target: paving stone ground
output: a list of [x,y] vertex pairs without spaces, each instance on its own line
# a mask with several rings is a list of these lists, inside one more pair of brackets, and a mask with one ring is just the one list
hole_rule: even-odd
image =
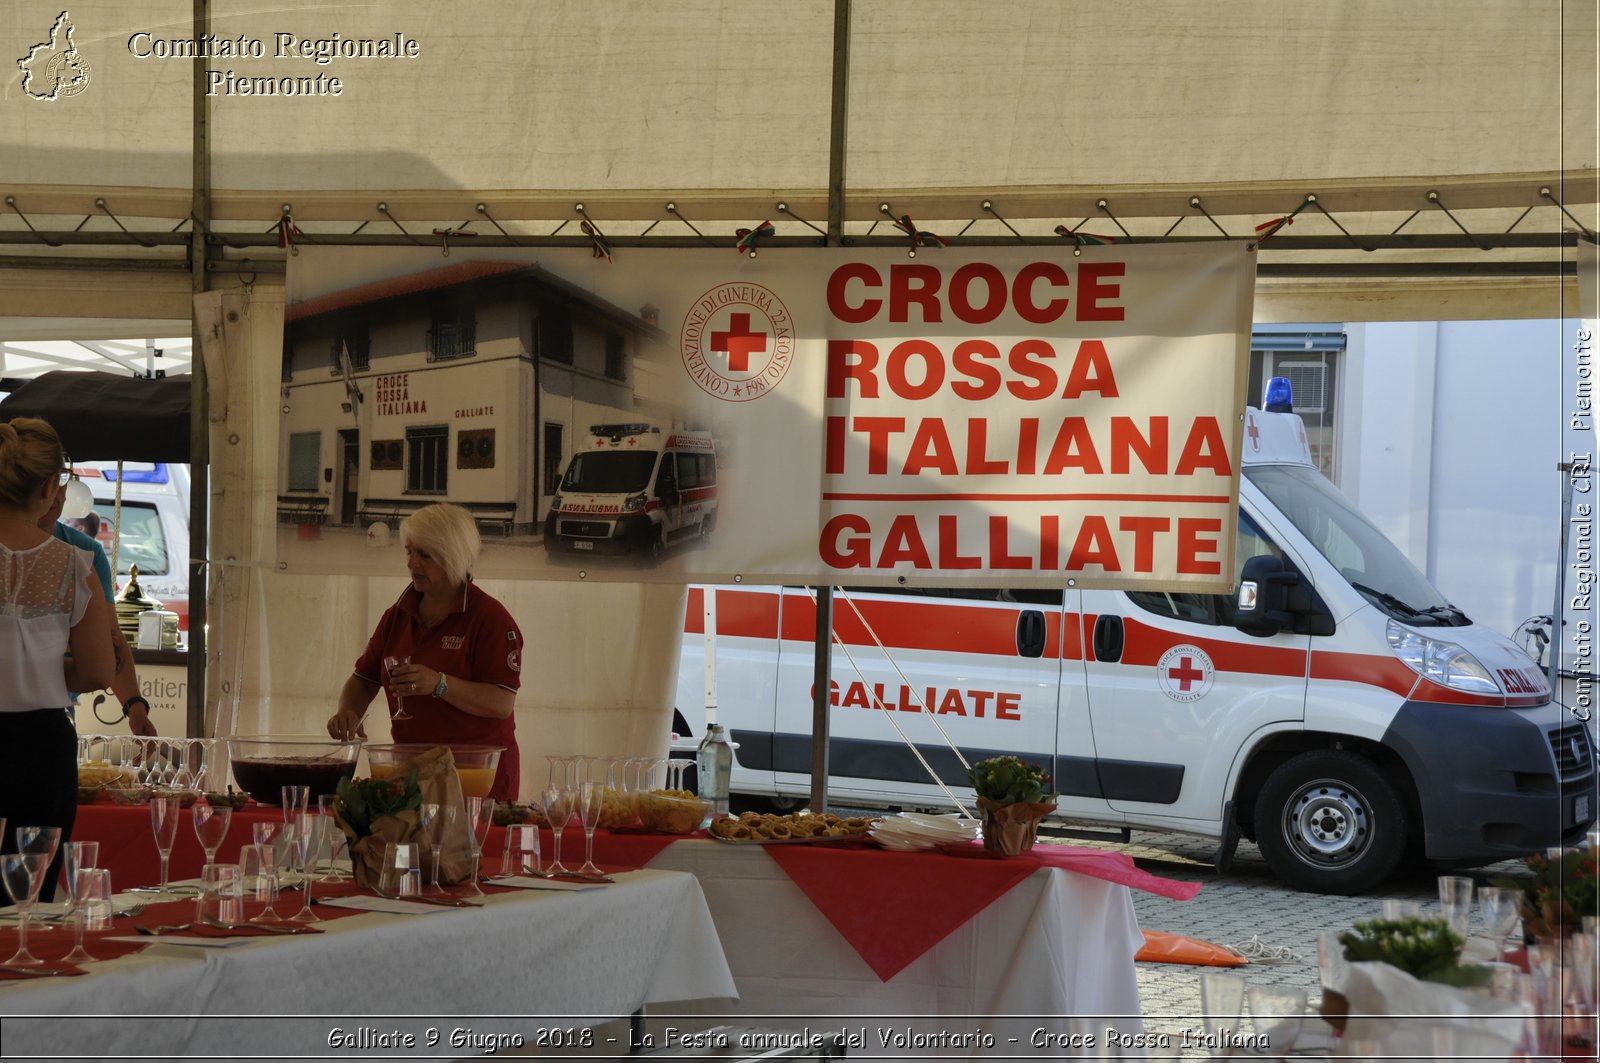
[[[1127,852],[1143,870],[1172,879],[1202,882],[1202,889],[1194,899],[1182,903],[1135,890],[1133,895],[1140,926],[1236,947],[1254,938],[1271,949],[1290,949],[1295,957],[1278,962],[1253,962],[1236,970],[1251,984],[1291,985],[1305,990],[1310,1008],[1315,1010],[1321,999],[1316,940],[1321,931],[1349,929],[1353,922],[1378,916],[1385,897],[1423,901],[1425,914],[1439,915],[1436,870],[1420,868],[1406,870],[1362,897],[1336,897],[1298,891],[1275,879],[1254,844],[1242,841],[1229,873],[1219,876],[1213,868],[1214,842],[1171,835],[1134,832],[1129,843],[1106,843],[1076,838],[1059,839],[1065,844],[1099,846]],[[1201,1028],[1198,966],[1138,963],[1140,995],[1147,1031]],[[1483,883],[1490,877],[1514,871],[1514,862],[1463,872]],[[1198,1060],[1209,1058],[1203,1050],[1152,1052],[1151,1058]]]

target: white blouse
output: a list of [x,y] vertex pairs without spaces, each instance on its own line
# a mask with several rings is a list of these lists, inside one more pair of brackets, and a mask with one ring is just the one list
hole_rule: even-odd
[[0,713],[65,707],[70,701],[62,661],[68,651],[70,629],[81,620],[91,601],[88,582],[94,579],[91,559],[70,545],[53,537],[28,550],[12,550],[0,544]]

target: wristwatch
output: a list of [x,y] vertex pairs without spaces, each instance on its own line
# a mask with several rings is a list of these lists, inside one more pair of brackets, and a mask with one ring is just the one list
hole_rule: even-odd
[[443,698],[447,692],[448,688],[446,675],[441,672],[437,683],[432,693],[433,697],[438,698]]
[[130,707],[136,703],[143,705],[147,715],[150,710],[150,706],[147,700],[141,695],[135,695],[123,701],[123,718],[126,719],[130,714]]

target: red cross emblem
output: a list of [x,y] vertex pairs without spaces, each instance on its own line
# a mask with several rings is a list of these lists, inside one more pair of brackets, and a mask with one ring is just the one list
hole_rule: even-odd
[[1204,679],[1206,673],[1202,670],[1194,667],[1192,658],[1186,655],[1179,658],[1179,666],[1168,670],[1168,676],[1179,684],[1179,690],[1186,692],[1191,689],[1191,683]]
[[1253,417],[1247,417],[1246,433],[1250,439],[1253,451],[1260,451],[1260,430]]
[[711,335],[711,350],[728,354],[728,368],[730,372],[745,372],[749,370],[750,354],[766,352],[768,332],[752,330],[750,313],[731,313],[728,331],[713,331]]

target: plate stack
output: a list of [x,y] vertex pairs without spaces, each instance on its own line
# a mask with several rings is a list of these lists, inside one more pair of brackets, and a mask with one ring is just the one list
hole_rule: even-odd
[[945,845],[966,843],[976,840],[979,835],[980,820],[954,814],[938,815],[910,812],[903,812],[896,815],[879,819],[869,834],[881,847],[898,851],[930,849]]

